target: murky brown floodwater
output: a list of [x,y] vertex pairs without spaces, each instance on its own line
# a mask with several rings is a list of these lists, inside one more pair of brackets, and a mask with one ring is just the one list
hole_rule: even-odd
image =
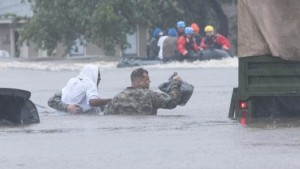
[[[181,169],[185,168],[192,169],[204,168],[209,169],[241,169],[251,169],[255,168],[272,169],[294,169],[300,167],[300,134],[299,119],[267,119],[253,121],[246,126],[242,126],[237,122],[227,118],[232,88],[237,86],[237,68],[193,68],[187,69],[179,68],[173,69],[149,68],[152,89],[156,89],[159,84],[164,81],[176,70],[183,79],[195,85],[194,95],[186,106],[177,108],[173,110],[160,110],[157,116],[113,116],[91,115],[72,115],[55,112],[46,106],[47,99],[55,92],[63,87],[70,78],[77,75],[78,71],[65,71],[57,72],[15,69],[0,69],[0,87],[6,87],[26,89],[32,92],[31,100],[39,105],[41,123],[27,126],[6,126],[0,127],[0,141],[1,145],[0,158],[0,168],[45,169],[63,169],[67,168],[78,169],[86,168],[91,169],[109,168],[124,169],[138,168],[143,169]],[[102,70],[102,80],[100,86],[100,95],[104,98],[113,96],[129,84],[129,76],[132,69],[120,69],[113,68]]]

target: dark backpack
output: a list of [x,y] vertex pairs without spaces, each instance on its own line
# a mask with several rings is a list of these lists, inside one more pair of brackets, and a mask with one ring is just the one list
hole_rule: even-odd
[[[180,87],[180,91],[182,95],[178,104],[179,106],[183,106],[188,102],[192,95],[193,94],[194,86],[184,81],[182,81]],[[169,82],[166,82],[160,85],[159,84],[159,89],[164,92],[167,93],[169,93],[171,89],[171,84],[170,79],[171,79],[178,74],[176,72],[170,77]]]

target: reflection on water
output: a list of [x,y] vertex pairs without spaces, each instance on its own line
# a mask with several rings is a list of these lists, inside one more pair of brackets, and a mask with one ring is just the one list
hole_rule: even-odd
[[246,120],[246,126],[252,128],[270,129],[283,128],[289,128],[300,127],[300,117],[297,117],[293,118],[252,118],[252,119],[250,118]]
[[[43,133],[47,134],[66,133],[91,132],[103,131],[114,132],[129,132],[170,131],[180,131],[197,130],[201,128],[214,128],[218,126],[223,127],[241,125],[237,120],[207,120],[199,121],[199,120],[187,115],[169,115],[147,116],[105,116],[97,114],[79,114],[75,115],[66,113],[42,113],[42,117],[46,117],[61,124],[63,126],[52,125],[51,127],[48,123],[45,127],[35,128],[40,124],[26,125],[14,125],[7,121],[2,120],[0,124],[0,135],[7,134],[16,134],[20,133],[29,134],[36,134]],[[290,128],[296,128],[300,127],[300,117],[296,118],[250,118],[246,119],[246,124],[241,126],[248,128],[265,129]]]
[[10,134],[14,134],[21,133],[28,134],[43,133],[49,134],[54,133],[68,133],[73,131],[77,131],[80,129],[66,129],[68,130],[64,129],[51,129],[47,130],[12,130],[4,131],[0,131],[1,134],[5,133]]
[[255,143],[251,144],[251,146],[260,147],[260,146],[263,147],[267,146],[270,147],[282,146],[289,147],[299,147],[300,145],[300,143],[291,143],[287,144],[283,143],[273,143],[268,142],[264,143]]
[[[186,115],[169,115],[147,116],[117,116],[113,115],[109,116],[104,116],[97,114],[82,114],[76,115],[65,113],[50,113],[51,115],[49,117],[49,113],[43,114],[42,112],[41,116],[47,118],[44,123],[40,124],[26,125],[0,125],[0,135],[11,134],[43,134],[78,133],[85,133],[108,132],[123,132],[127,133],[146,132],[183,131],[191,131],[198,130],[204,128],[212,128],[220,126],[232,126],[237,125],[237,121],[222,121],[212,120],[200,121],[190,116]],[[51,121],[58,124],[49,123]]]

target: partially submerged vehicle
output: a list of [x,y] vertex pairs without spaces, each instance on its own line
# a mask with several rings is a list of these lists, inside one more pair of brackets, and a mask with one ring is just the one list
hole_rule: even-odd
[[32,94],[28,91],[19,89],[5,88],[0,88],[0,124],[29,124],[38,123],[40,122],[39,115],[37,109],[35,105],[32,101],[29,100],[31,95]]
[[267,0],[238,0],[238,55],[239,59],[238,78],[238,87],[233,89],[231,103],[229,113],[229,118],[239,118],[243,119],[255,117],[292,117],[300,115],[300,28],[299,30],[300,22],[300,1],[294,0],[281,1]]
[[[163,64],[176,61],[183,61],[180,59],[176,58],[170,59],[167,61],[163,61],[159,59],[151,59],[139,57],[124,57],[118,62],[117,67],[120,68],[125,67],[144,66],[150,65]],[[199,54],[199,56],[187,59],[185,60],[190,62],[199,61],[213,60],[212,59],[218,60],[226,58],[231,57],[228,53],[222,50],[218,49],[207,49],[202,51]]]

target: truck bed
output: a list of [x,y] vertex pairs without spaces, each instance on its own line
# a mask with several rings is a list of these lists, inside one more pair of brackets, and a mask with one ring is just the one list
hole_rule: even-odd
[[239,86],[238,91],[240,99],[246,99],[251,96],[300,96],[300,61],[296,61],[284,60],[280,58],[276,57],[268,56],[253,56],[251,57],[239,58]]

